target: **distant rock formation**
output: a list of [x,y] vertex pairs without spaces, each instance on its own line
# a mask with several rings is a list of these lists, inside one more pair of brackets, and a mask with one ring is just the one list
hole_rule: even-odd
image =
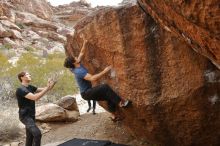
[[39,17],[43,19],[50,20],[52,18],[53,14],[52,6],[50,6],[46,0],[10,0],[10,1],[12,4],[16,9],[17,10],[24,12],[27,12],[32,13]]
[[[74,33],[68,35],[66,47],[66,52],[68,56],[73,56],[78,54],[82,44],[82,39],[79,37],[82,32],[88,41],[88,47],[84,61],[85,65],[92,74],[97,73],[103,69],[108,65],[112,65],[114,70],[114,76],[107,76],[101,81],[109,83],[120,96],[127,98],[133,101],[133,106],[126,110],[121,111],[125,117],[123,122],[134,135],[139,136],[154,144],[169,146],[176,145],[199,145],[203,146],[208,145],[220,146],[220,83],[220,71],[211,61],[218,65],[219,50],[218,25],[211,25],[217,23],[217,10],[215,5],[199,1],[185,1],[186,5],[182,5],[183,1],[139,1],[141,5],[135,4],[128,4],[113,8],[104,8],[93,13],[83,19],[76,24]],[[187,21],[187,17],[197,20],[202,20],[194,24],[191,22]],[[205,18],[204,10],[211,11]],[[205,50],[213,53],[204,54]],[[200,7],[196,8],[195,5]]]
[[61,5],[57,7],[53,7],[54,14],[53,19],[55,21],[59,21],[68,26],[72,26],[75,25],[78,20],[84,17],[90,13],[95,10],[95,8],[91,8],[89,4],[80,0],[82,1],[77,2],[73,2],[69,4]]
[[64,52],[64,45],[66,42],[66,34],[73,32],[73,26],[75,22],[82,18],[89,13],[95,9],[90,8],[88,4],[81,2],[74,2],[70,4],[57,7],[52,6],[45,0],[4,0],[0,2],[0,47],[4,49],[5,48],[12,48],[16,51],[16,55],[23,53],[25,50],[25,48],[34,48],[36,52],[44,50],[44,52],[52,53],[55,51],[59,51]]

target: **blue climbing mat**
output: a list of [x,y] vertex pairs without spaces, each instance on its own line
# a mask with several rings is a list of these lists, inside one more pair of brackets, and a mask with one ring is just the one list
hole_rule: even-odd
[[101,140],[97,140],[81,139],[75,138],[73,139],[68,141],[63,143],[64,144],[57,145],[60,146],[126,146],[128,145],[116,144],[115,144],[109,141]]

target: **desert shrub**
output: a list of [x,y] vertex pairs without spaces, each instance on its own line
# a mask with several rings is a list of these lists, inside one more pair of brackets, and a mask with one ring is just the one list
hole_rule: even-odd
[[14,94],[10,91],[13,91],[10,89],[10,85],[13,84],[9,78],[5,76],[5,72],[8,70],[10,65],[8,61],[7,62],[8,58],[1,53],[0,54],[0,69],[1,73],[0,82],[0,99],[8,99]]
[[4,44],[6,45],[0,45],[0,53],[2,57],[2,55],[6,57],[6,58],[10,58],[16,56],[16,54],[14,50],[13,49],[12,50],[13,46],[9,44]]
[[33,51],[37,49],[31,46],[26,46],[24,49],[27,51]]
[[13,78],[7,77],[2,77],[4,78],[0,78],[0,91],[1,99],[4,101],[8,100],[12,97],[14,97],[14,90],[11,90],[14,88],[12,88],[14,83],[12,79]]
[[9,44],[5,44],[0,46],[0,50],[6,50],[4,49],[8,50],[13,48],[13,46]]
[[24,29],[24,27],[25,29],[24,24],[20,23],[16,23],[16,24],[20,29]]
[[8,61],[8,59],[4,54],[0,52],[0,71],[2,71],[6,68],[5,67],[10,65]]
[[14,108],[6,106],[0,105],[0,117],[1,115],[0,122],[0,141],[5,141],[9,140],[14,139],[22,134],[21,131],[21,127],[19,127],[19,122],[20,124],[18,117],[17,110]]

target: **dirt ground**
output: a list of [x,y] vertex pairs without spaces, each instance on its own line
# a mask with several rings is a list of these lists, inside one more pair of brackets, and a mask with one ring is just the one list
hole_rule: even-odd
[[[69,123],[71,122],[65,123],[46,123],[46,128],[43,128],[42,133],[43,133],[42,140],[42,146],[55,146],[64,142],[70,140],[74,138],[81,138],[97,140],[107,140],[111,141],[115,143],[125,144],[131,146],[151,146],[142,140],[134,137],[133,137],[131,133],[130,132],[125,130],[125,128],[120,121],[115,123],[109,118],[110,114],[106,112],[103,108],[98,105],[97,104],[96,113],[94,116],[90,111],[90,113],[86,113],[87,107],[88,109],[87,101],[83,100],[79,97],[76,97],[79,108],[80,113],[80,117],[78,121],[77,122]],[[24,127],[22,131],[22,136],[18,137],[19,138],[12,140],[15,141],[20,142],[19,146],[23,146],[24,145],[25,137],[25,132]],[[43,127],[44,123],[38,123],[39,127]]]
[[116,123],[113,123],[109,118],[109,114],[105,112],[103,113],[99,113],[95,115],[91,114],[83,114],[80,118],[80,120],[74,123],[55,124],[49,124],[49,126],[53,129],[43,135],[42,143],[48,145],[46,146],[50,146],[54,145],[49,143],[54,143],[58,144],[71,139],[76,138],[82,138],[100,140],[108,140],[113,142],[116,143],[126,144],[132,146],[146,146],[146,144],[145,144],[139,140],[135,139],[128,131],[126,131],[122,124],[120,122]]
[[91,113],[86,113],[86,111],[88,107],[87,101],[83,100],[80,95],[75,95],[79,109],[81,115],[79,120],[77,122],[73,123],[58,123],[48,124],[51,129],[48,133],[43,134],[42,144],[46,146],[54,146],[65,141],[75,138],[81,138],[99,140],[107,140],[111,141],[115,143],[126,144],[132,146],[149,146],[149,144],[147,144],[141,140],[137,140],[137,138],[133,137],[132,134],[125,130],[125,127],[120,123],[122,122],[117,122],[115,123],[110,120],[110,114],[108,113],[101,107],[97,104],[96,110],[96,114],[94,115],[90,112]]

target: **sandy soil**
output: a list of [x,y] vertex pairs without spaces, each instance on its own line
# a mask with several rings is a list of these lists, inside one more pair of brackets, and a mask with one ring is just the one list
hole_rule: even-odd
[[[79,110],[81,115],[78,121],[73,123],[47,123],[46,126],[46,130],[51,129],[47,132],[43,131],[42,144],[44,146],[55,146],[68,140],[75,138],[82,138],[100,140],[107,140],[111,141],[115,143],[126,144],[132,146],[150,146],[150,145],[140,139],[138,139],[132,136],[132,134],[125,130],[125,127],[120,123],[122,122],[117,122],[115,123],[110,120],[110,114],[106,112],[105,111],[104,109],[97,104],[96,113],[94,116],[90,111],[90,113],[86,113],[86,111],[88,107],[87,101],[83,100],[79,95],[76,95],[77,102],[79,107]],[[19,146],[23,146],[24,145],[25,133],[23,128],[23,132],[22,136],[12,141],[18,141],[20,142]],[[38,123],[39,127],[42,127],[43,123]]]
[[79,108],[80,114],[81,114],[80,118],[77,122],[73,123],[58,123],[48,124],[51,128],[51,130],[43,135],[42,143],[46,146],[52,146],[63,142],[74,138],[82,138],[100,140],[108,140],[113,142],[116,143],[126,144],[132,146],[150,146],[145,142],[141,141],[140,139],[138,140],[132,136],[132,134],[125,130],[125,127],[120,123],[122,122],[117,122],[115,123],[110,120],[110,114],[106,112],[105,111],[104,109],[97,104],[96,113],[98,113],[94,115],[91,113],[86,113],[88,106],[87,102],[80,97],[79,95],[75,95],[76,97]]
[[71,139],[76,138],[96,139],[97,140],[109,140],[116,143],[127,144],[131,146],[142,146],[147,145],[142,142],[135,139],[129,132],[125,130],[123,126],[120,122],[116,123],[114,123],[107,117],[109,117],[108,113],[99,113],[95,115],[89,114],[85,114],[81,116],[80,120],[74,123],[58,124],[49,124],[52,128],[52,130],[44,135],[42,141],[43,144],[47,144],[47,146],[49,146],[56,145],[52,143],[54,143],[58,144]]

